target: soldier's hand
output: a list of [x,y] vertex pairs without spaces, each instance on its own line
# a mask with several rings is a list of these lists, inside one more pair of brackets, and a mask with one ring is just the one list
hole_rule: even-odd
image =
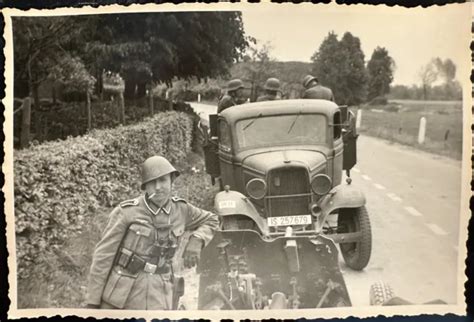
[[188,242],[185,250],[183,254],[184,264],[185,268],[190,268],[196,266],[198,263],[200,258],[200,254],[203,247],[203,242],[204,241],[197,237],[193,236],[191,236]]

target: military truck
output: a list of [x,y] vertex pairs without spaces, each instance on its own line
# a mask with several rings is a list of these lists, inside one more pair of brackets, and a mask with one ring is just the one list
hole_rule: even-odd
[[[209,115],[209,131],[204,149],[206,169],[213,183],[218,183],[221,191],[215,196],[215,208],[221,219],[221,228],[212,241],[203,251],[199,268],[200,276],[199,309],[265,309],[330,307],[352,305],[339,267],[337,243],[347,266],[355,270],[362,270],[367,266],[371,253],[371,229],[363,192],[352,182],[350,171],[356,163],[356,146],[357,136],[354,115],[347,108],[325,100],[282,100],[246,104],[230,107],[218,115]],[[344,170],[347,176],[343,181]]]

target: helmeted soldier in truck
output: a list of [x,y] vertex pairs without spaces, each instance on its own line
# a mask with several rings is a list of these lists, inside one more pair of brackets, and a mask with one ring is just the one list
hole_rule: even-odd
[[276,78],[269,78],[265,83],[264,87],[265,93],[264,95],[260,96],[257,98],[257,102],[273,100],[278,100],[282,98],[278,95],[281,92],[280,87],[280,81]]

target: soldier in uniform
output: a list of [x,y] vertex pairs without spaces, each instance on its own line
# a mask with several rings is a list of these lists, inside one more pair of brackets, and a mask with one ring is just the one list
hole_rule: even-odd
[[280,93],[280,81],[276,78],[269,78],[265,83],[264,87],[265,93],[264,95],[260,96],[257,98],[257,102],[264,101],[274,100],[278,100],[282,99],[278,96],[279,91]]
[[234,79],[229,82],[227,88],[227,93],[219,100],[218,105],[218,113],[220,113],[229,107],[236,105],[243,104],[243,91],[245,88],[242,81],[239,79]]
[[320,85],[317,78],[311,75],[306,75],[303,80],[303,85],[306,89],[304,93],[302,98],[311,99],[322,99],[332,101],[334,101],[334,96],[331,89]]
[[174,276],[172,262],[183,235],[184,231],[193,231],[183,253],[184,265],[189,268],[195,266],[199,261],[201,249],[210,242],[219,223],[218,217],[214,214],[198,208],[179,198],[171,197],[172,182],[180,174],[164,157],[154,156],[147,159],[142,166],[142,188],[144,194],[136,198],[122,202],[112,212],[102,237],[95,250],[90,271],[87,301],[89,308],[158,310],[176,309],[179,296],[176,286],[181,285]]

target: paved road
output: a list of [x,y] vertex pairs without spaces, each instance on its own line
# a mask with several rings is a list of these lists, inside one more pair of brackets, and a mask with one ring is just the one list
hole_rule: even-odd
[[[368,305],[370,284],[380,280],[390,284],[398,295],[415,302],[420,303],[434,299],[442,299],[450,303],[455,303],[457,296],[457,248],[459,232],[459,215],[461,187],[461,162],[431,154],[383,140],[360,135],[358,142],[358,164],[352,172],[353,184],[361,187],[367,198],[367,207],[371,219],[373,238],[372,258],[367,268],[361,272],[355,272],[346,267],[341,259],[341,267],[345,275],[348,288],[354,305]],[[192,103],[195,110],[205,119],[209,113],[214,113],[216,108],[208,105]]]

